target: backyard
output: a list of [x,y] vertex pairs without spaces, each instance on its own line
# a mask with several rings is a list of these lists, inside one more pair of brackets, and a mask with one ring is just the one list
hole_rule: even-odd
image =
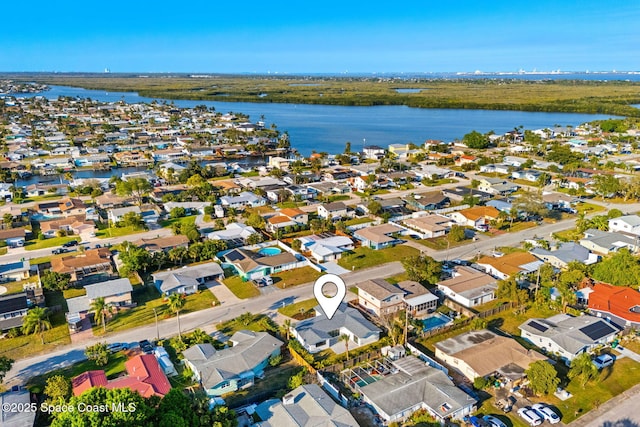
[[377,250],[365,247],[356,248],[355,250],[342,257],[338,262],[340,266],[349,270],[356,270],[369,267],[378,266],[387,263],[397,261],[413,256],[419,255],[421,253],[415,248],[403,245],[396,245],[398,246]]

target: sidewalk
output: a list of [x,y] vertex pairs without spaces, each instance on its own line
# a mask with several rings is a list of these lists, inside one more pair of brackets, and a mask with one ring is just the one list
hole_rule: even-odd
[[[612,398],[597,408],[590,411],[581,417],[566,425],[569,427],[598,427],[607,425],[614,426],[629,427],[637,425],[636,420],[624,419],[630,415],[638,418],[638,412],[634,407],[638,403],[633,403],[635,399],[640,393],[640,384],[639,384]],[[620,411],[620,405],[624,403],[632,403],[632,407],[630,407],[630,413],[626,414],[625,411]],[[619,420],[620,424],[613,421]]]

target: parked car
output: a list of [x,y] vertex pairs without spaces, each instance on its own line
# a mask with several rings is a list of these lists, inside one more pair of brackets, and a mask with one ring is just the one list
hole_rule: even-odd
[[261,287],[273,285],[273,280],[272,278],[268,276],[264,276],[264,277],[257,279],[254,280],[254,282],[257,286]]
[[540,403],[532,405],[532,409],[534,410],[542,417],[550,423],[553,424],[560,422],[560,417],[547,405]]
[[475,416],[472,416],[465,420],[474,427],[490,427],[487,422],[483,419]]
[[147,339],[139,341],[139,344],[141,349],[145,354],[149,354],[153,353],[153,346]]
[[542,424],[543,420],[537,412],[530,407],[521,407],[517,412],[520,417],[526,422],[530,425],[534,427]]
[[505,423],[496,417],[491,415],[484,415],[483,420],[491,427],[507,427]]
[[69,252],[70,251],[66,248],[57,248],[52,251],[52,254],[60,254]]
[[606,367],[610,366],[613,364],[614,360],[612,356],[608,354],[602,354],[594,359],[593,362],[595,366],[599,369],[602,369]]
[[128,349],[128,344],[126,343],[112,343],[107,345],[107,348],[110,352],[115,353],[119,351],[126,350]]
[[68,248],[69,247],[73,247],[78,245],[78,241],[74,240],[72,240],[70,241],[65,243],[61,246]]

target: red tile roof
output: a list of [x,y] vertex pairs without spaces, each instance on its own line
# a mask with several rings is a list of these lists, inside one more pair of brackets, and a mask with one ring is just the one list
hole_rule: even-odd
[[627,287],[615,286],[609,284],[599,283],[593,287],[593,291],[589,296],[588,305],[590,309],[606,312],[631,322],[640,322],[640,312],[630,311],[634,307],[640,307],[640,293],[636,290]]
[[76,377],[72,379],[73,394],[77,396],[81,395],[85,391],[90,389],[94,387],[106,386],[108,382],[104,371],[100,370],[94,370],[85,372]]
[[76,397],[91,388],[102,386],[109,389],[124,388],[128,388],[139,393],[142,397],[148,397],[156,395],[161,397],[168,393],[171,387],[166,376],[160,367],[154,355],[150,354],[138,355],[125,362],[125,367],[129,375],[109,381],[107,381],[104,371],[88,371],[76,377],[72,380],[73,392]]

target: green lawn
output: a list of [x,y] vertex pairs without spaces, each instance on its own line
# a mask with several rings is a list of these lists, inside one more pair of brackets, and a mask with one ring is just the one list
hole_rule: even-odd
[[72,288],[64,290],[63,289],[63,294],[65,299],[68,299],[86,295],[86,289],[84,288]]
[[0,247],[0,256],[2,255],[6,255],[8,252],[8,248],[6,247]]
[[62,245],[70,241],[74,240],[80,242],[80,236],[65,236],[63,237],[55,237],[42,240],[33,240],[25,242],[25,250],[35,250],[53,247]]
[[277,330],[277,326],[269,317],[264,314],[252,314],[245,319],[243,316],[247,313],[239,313],[239,317],[221,323],[217,325],[217,330],[218,330],[227,335],[231,335],[240,330],[249,330],[257,332]]
[[452,248],[464,245],[474,241],[471,239],[465,239],[461,241],[456,242],[452,241],[446,236],[442,236],[440,237],[431,238],[425,239],[411,239],[414,241],[429,248],[436,250],[443,250]]
[[[175,313],[169,309],[168,304],[154,287],[150,286],[134,285],[133,299],[138,305],[134,308],[118,313],[108,320],[106,328],[107,332],[112,332],[125,330],[155,322],[154,307],[156,310],[158,320],[171,318],[175,318]],[[180,315],[209,308],[219,303],[213,294],[208,290],[204,290],[192,295],[187,296],[185,304],[180,313]],[[104,333],[102,326],[94,326],[94,335],[100,335]]]
[[375,250],[365,247],[361,247],[342,257],[338,262],[339,265],[349,270],[354,269],[354,270],[376,266],[395,261],[399,261],[405,258],[421,254],[418,250],[412,247],[401,245],[380,250]]
[[[611,368],[607,368],[602,371],[597,382],[591,381],[584,387],[577,381],[571,381],[565,388],[574,396],[564,402],[553,396],[546,396],[542,400],[558,408],[561,413],[563,422],[568,423],[610,399],[622,393],[640,382],[640,364],[628,358],[624,358],[616,361]],[[565,370],[566,372],[566,367],[559,367]]]
[[284,394],[288,390],[288,382],[291,377],[296,375],[303,368],[292,361],[286,363],[282,363],[276,367],[268,367],[265,371],[265,377],[262,379],[257,379],[254,385],[247,389],[241,390],[222,396],[225,400],[227,406],[232,407],[239,405],[247,401],[252,396],[261,396],[261,399],[266,400],[265,394],[277,398]]
[[583,212],[587,213],[592,213],[604,211],[606,209],[603,206],[586,202],[583,202],[576,204],[576,209],[578,213],[579,214]]
[[133,226],[128,226],[124,227],[110,227],[102,229],[96,232],[96,237],[103,239],[107,238],[123,236],[139,233],[144,233],[142,232],[148,231],[146,229]]
[[92,370],[104,370],[108,379],[114,378],[123,372],[125,372],[125,363],[127,359],[127,355],[122,351],[110,355],[108,363],[104,366],[97,366],[94,361],[86,360],[76,363],[71,366],[61,369],[52,370],[43,375],[31,377],[27,383],[28,388],[36,387],[43,391],[47,379],[56,375],[61,375],[70,379],[84,372]]
[[315,298],[311,298],[311,299],[300,301],[286,306],[278,309],[278,312],[285,316],[301,320],[305,318],[311,317],[315,316],[313,308],[319,304]]
[[174,223],[185,224],[195,224],[196,216],[197,215],[190,215],[192,216],[187,216],[179,218],[175,218],[164,220],[160,222],[161,227],[171,227]]
[[69,332],[64,313],[67,309],[65,300],[61,292],[45,292],[46,307],[60,306],[61,310],[55,313],[50,313],[49,319],[53,327],[43,333],[45,344],[42,344],[39,335],[22,335],[15,338],[5,338],[0,340],[0,356],[6,356],[15,359],[19,359],[38,354],[53,351],[62,346],[70,343]]
[[308,266],[291,270],[285,271],[271,275],[275,286],[281,289],[306,283],[313,282],[323,274]]
[[224,279],[223,282],[231,292],[239,298],[243,299],[255,297],[260,295],[259,289],[251,282],[244,282],[240,276],[232,276]]
[[573,229],[564,230],[553,233],[553,237],[558,240],[563,241],[574,241],[578,240],[582,237],[582,233],[579,233],[576,228],[571,228]]
[[363,224],[372,222],[375,221],[368,217],[362,217],[360,218],[356,218],[345,221],[345,224],[348,226]]

